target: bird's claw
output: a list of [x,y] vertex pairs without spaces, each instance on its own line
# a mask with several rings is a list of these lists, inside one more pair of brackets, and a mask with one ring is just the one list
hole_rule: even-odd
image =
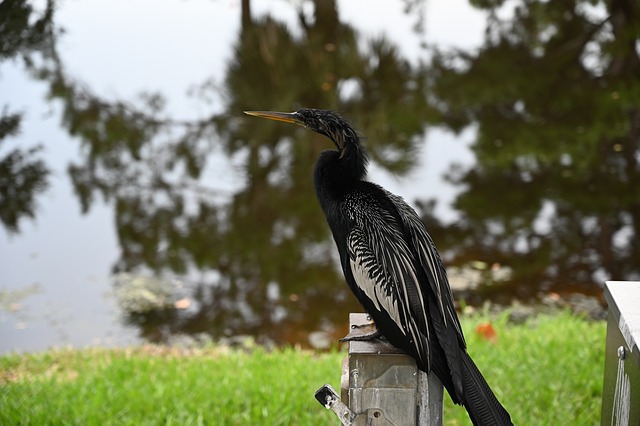
[[373,340],[381,336],[380,330],[379,332],[374,322],[360,325],[352,325],[351,331],[344,337],[338,340],[341,342],[358,341],[366,341]]

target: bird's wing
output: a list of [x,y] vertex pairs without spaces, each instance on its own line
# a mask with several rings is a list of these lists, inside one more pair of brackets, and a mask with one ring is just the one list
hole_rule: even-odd
[[462,330],[456,313],[451,290],[448,281],[446,271],[433,241],[428,233],[424,224],[415,211],[400,197],[388,192],[386,193],[396,206],[405,231],[410,237],[409,244],[411,249],[417,254],[419,263],[422,267],[427,277],[431,290],[435,294],[439,310],[444,322],[445,327],[453,326],[461,347],[466,347]]
[[463,358],[466,346],[461,326],[454,307],[453,298],[444,266],[433,241],[429,235],[424,224],[416,213],[402,198],[387,192],[388,196],[396,207],[411,251],[416,254],[421,271],[428,282],[428,289],[426,285],[421,289],[433,306],[429,313],[430,321],[440,346],[444,352],[457,399],[464,399],[463,380],[464,373]]
[[[372,302],[377,310],[388,315],[401,331],[414,346],[422,364],[429,368],[430,362],[428,339],[429,335],[426,302],[415,271],[415,260],[404,238],[400,225],[395,217],[383,209],[377,208],[369,211],[349,233],[347,242],[350,267],[356,285]],[[375,313],[370,312],[375,319]]]

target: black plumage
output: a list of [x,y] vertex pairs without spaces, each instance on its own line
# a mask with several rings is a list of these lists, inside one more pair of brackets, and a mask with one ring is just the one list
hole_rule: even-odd
[[413,209],[401,198],[372,183],[365,180],[368,161],[366,152],[357,133],[347,121],[331,111],[310,109],[302,109],[293,113],[251,111],[246,114],[297,124],[324,135],[334,142],[336,149],[322,152],[315,166],[314,183],[317,197],[324,212],[339,252],[343,272],[349,287],[374,321],[381,334],[394,345],[404,350],[415,359],[419,368],[427,372],[434,370],[455,403],[464,405],[475,425],[511,425],[510,418],[467,353],[465,340],[455,309],[445,269],[436,248],[423,223]]

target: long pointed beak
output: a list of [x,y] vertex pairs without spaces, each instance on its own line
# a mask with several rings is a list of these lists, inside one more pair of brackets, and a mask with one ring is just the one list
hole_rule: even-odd
[[253,116],[274,120],[290,123],[302,125],[303,124],[297,117],[295,113],[288,113],[268,111],[244,111],[244,113]]

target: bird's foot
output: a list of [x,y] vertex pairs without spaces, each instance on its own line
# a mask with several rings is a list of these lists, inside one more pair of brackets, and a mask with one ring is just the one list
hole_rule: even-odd
[[358,325],[352,325],[351,330],[347,335],[339,340],[340,342],[359,341],[366,341],[373,340],[381,336],[380,332],[377,328],[374,322]]

